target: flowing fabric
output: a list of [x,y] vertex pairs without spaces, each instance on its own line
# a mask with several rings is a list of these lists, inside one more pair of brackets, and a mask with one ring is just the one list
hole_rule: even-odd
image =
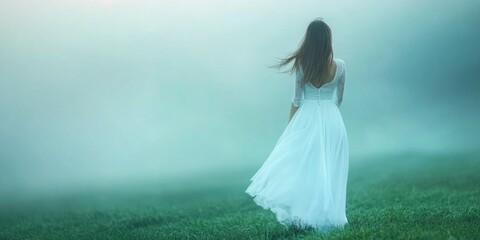
[[[319,88],[306,84],[301,84],[302,72],[297,74],[296,90],[301,88],[301,93],[295,90],[292,102],[298,101],[299,107],[280,137],[268,158],[250,180],[251,182],[245,192],[253,197],[254,202],[265,209],[270,209],[282,225],[287,226],[294,224],[304,226],[310,226],[319,231],[325,231],[333,227],[342,227],[348,222],[345,211],[346,203],[346,192],[349,163],[349,147],[346,129],[339,108],[343,95],[343,90],[345,75],[345,65],[342,60],[336,59],[337,69],[333,80]],[[302,98],[297,95],[301,94]]]

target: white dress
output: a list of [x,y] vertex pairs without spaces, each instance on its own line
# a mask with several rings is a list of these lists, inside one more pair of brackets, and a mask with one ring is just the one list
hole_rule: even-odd
[[346,129],[339,108],[342,102],[345,80],[345,62],[340,59],[334,59],[337,65],[334,79],[318,89],[310,83],[302,84],[303,70],[297,70],[294,92],[292,102],[298,108],[267,159],[251,179],[251,182],[245,192],[252,196],[256,204],[275,213],[277,220],[286,227],[293,224],[300,226],[310,226],[319,231],[325,231],[333,227],[343,227],[348,221],[346,217],[346,192],[349,163],[349,145]]

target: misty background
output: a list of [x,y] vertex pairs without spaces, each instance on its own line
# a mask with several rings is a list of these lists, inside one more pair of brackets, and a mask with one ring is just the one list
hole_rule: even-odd
[[100,186],[120,186],[132,183],[158,182],[158,188],[167,187],[161,184],[194,176],[212,176],[257,169],[267,158],[287,124],[294,84],[294,75],[285,74],[268,67],[297,48],[310,22],[320,16],[332,29],[334,57],[346,61],[346,81],[343,104],[340,108],[349,136],[351,162],[363,161],[372,156],[401,152],[447,153],[479,150],[480,56],[479,1],[364,1],[358,6],[349,1],[234,1],[212,0],[207,1],[59,0],[32,1],[22,0],[0,0],[0,194],[37,193]]

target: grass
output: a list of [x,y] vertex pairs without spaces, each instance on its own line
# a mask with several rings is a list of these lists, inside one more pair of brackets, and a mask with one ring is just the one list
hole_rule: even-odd
[[385,156],[360,162],[351,161],[347,197],[347,216],[350,223],[343,229],[333,229],[326,234],[316,233],[311,229],[303,229],[293,226],[287,229],[277,223],[274,214],[255,205],[251,198],[244,192],[255,169],[223,185],[198,187],[183,191],[105,191],[59,196],[41,200],[18,202],[3,202],[0,208],[0,239],[480,239],[480,154],[463,154],[434,156],[411,153],[392,156]]

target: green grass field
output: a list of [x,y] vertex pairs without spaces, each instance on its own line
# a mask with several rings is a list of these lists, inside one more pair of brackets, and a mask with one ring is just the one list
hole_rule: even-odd
[[239,175],[232,174],[232,181],[220,184],[186,188],[182,190],[158,191],[151,190],[119,191],[105,191],[73,194],[33,201],[11,202],[3,201],[0,210],[0,239],[480,239],[480,154],[463,154],[434,156],[410,153],[401,155],[378,157],[360,162],[351,161],[347,197],[347,216],[350,223],[343,229],[334,229],[326,234],[316,233],[309,229],[301,229],[293,227],[286,229],[276,221],[273,213],[258,207],[244,191],[249,183],[249,179],[256,169]]

